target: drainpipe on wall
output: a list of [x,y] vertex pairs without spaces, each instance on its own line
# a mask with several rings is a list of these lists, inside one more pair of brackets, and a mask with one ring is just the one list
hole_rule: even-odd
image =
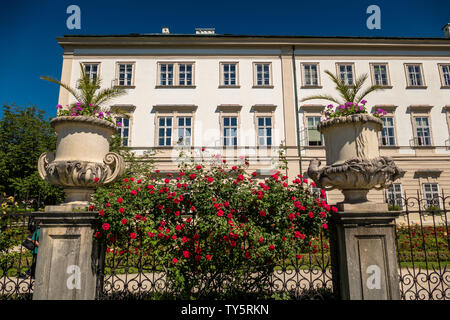
[[297,134],[296,132],[297,144],[297,149],[299,160],[299,165],[300,173],[301,175],[303,171],[302,168],[302,159],[301,152],[300,139],[299,118],[298,102],[297,85],[296,69],[295,56],[295,46],[293,46],[292,49],[292,63],[293,67],[294,87],[295,111],[296,121],[296,126]]

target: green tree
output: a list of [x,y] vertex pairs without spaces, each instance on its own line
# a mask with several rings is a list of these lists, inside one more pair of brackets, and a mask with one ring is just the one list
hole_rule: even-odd
[[302,99],[301,101],[316,100],[320,99],[330,101],[339,105],[343,105],[347,102],[360,103],[366,96],[372,92],[383,89],[378,85],[374,85],[370,86],[363,90],[362,88],[368,77],[368,74],[363,74],[358,77],[357,78],[353,85],[347,85],[344,80],[338,77],[328,70],[324,71],[331,79],[336,86],[335,88],[340,96],[341,100],[332,96],[328,94],[322,94],[310,96]]
[[46,182],[41,179],[37,171],[37,162],[41,153],[48,151],[54,151],[56,146],[56,136],[49,122],[45,117],[45,112],[33,106],[25,107],[19,107],[15,105],[3,105],[3,117],[0,121],[0,191],[15,197],[18,202],[33,199],[42,203],[51,204],[63,200],[63,193],[61,189]]

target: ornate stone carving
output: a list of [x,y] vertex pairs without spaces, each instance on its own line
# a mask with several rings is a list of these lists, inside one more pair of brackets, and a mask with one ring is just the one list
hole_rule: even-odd
[[405,171],[399,169],[391,158],[387,157],[379,157],[374,159],[361,159],[357,158],[346,160],[345,162],[331,165],[319,168],[322,162],[318,159],[311,160],[308,170],[308,176],[312,178],[318,186],[327,190],[340,189],[343,193],[345,197],[344,202],[362,202],[367,201],[366,195],[370,189],[383,189],[389,187],[395,180],[404,176]]
[[[111,152],[107,154],[104,159],[104,163],[98,163],[86,161],[54,161],[54,153],[46,152],[41,155],[38,162],[38,168],[41,178],[53,184],[65,187],[94,187],[103,185],[113,181],[116,177],[122,173],[123,169],[123,161],[122,157],[115,153]],[[93,179],[98,178],[97,182]]]

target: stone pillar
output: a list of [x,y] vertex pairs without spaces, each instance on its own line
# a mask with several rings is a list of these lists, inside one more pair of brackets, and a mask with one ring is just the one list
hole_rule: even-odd
[[395,219],[399,213],[384,211],[359,211],[353,210],[340,211],[331,219],[335,238],[333,242],[332,254],[334,273],[337,277],[335,288],[343,300],[400,300],[399,276],[398,272],[395,241]]
[[38,253],[33,298],[35,300],[93,300],[96,296],[98,253],[98,248],[93,236],[95,228],[97,213],[91,212],[55,211],[36,214],[36,220],[40,225],[39,249]]

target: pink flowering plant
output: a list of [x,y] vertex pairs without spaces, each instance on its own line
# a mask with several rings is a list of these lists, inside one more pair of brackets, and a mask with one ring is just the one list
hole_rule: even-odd
[[[107,253],[119,259],[124,254],[135,255],[142,265],[150,264],[166,271],[169,285],[185,298],[209,296],[218,287],[229,293],[248,287],[255,288],[266,284],[277,263],[289,261],[293,265],[301,265],[304,253],[315,253],[319,250],[312,244],[313,238],[328,230],[328,217],[338,210],[326,202],[324,189],[317,196],[308,190],[315,184],[300,176],[289,182],[287,177],[276,171],[269,177],[262,177],[256,172],[249,173],[247,161],[229,167],[224,159],[208,162],[180,164],[178,172],[164,176],[157,170],[140,177],[127,176],[115,184],[97,189],[91,209],[99,212],[100,225],[94,236],[105,245]],[[249,277],[244,271],[262,272],[258,278]]]
[[[347,116],[357,114],[361,114],[368,113],[365,105],[367,102],[366,100],[362,100],[360,103],[348,102],[337,106],[331,105],[333,104],[328,105],[323,113],[323,121],[325,121],[337,117]],[[383,117],[387,112],[379,107],[372,115],[379,118]]]
[[117,87],[105,88],[101,89],[101,79],[96,76],[91,76],[88,72],[87,74],[84,67],[80,62],[81,76],[77,83],[76,89],[51,77],[43,76],[40,78],[57,84],[69,92],[74,97],[77,102],[71,104],[64,107],[59,104],[56,106],[57,112],[57,116],[87,116],[102,119],[113,122],[113,119],[108,108],[103,105],[114,98],[125,94],[126,92],[123,88]]

